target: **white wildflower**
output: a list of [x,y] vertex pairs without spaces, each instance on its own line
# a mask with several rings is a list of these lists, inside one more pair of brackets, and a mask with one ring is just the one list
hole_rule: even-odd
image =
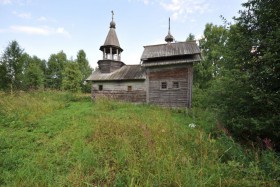
[[192,123],[190,123],[189,126],[191,128],[195,128],[196,126],[196,124]]

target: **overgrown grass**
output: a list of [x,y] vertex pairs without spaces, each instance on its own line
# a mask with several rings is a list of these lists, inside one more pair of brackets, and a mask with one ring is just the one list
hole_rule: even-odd
[[[228,137],[211,133],[215,127],[216,122],[213,114],[209,111],[196,108],[187,112],[164,109],[158,107],[145,105],[137,105],[101,99],[93,103],[88,97],[80,96],[59,92],[49,92],[22,93],[12,96],[0,93],[0,186],[277,186],[279,182],[279,158],[272,152],[245,152],[241,147]],[[193,128],[189,127],[190,122],[197,126]]]

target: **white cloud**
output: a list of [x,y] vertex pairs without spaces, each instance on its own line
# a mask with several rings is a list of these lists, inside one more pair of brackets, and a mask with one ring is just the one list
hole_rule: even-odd
[[148,3],[149,5],[149,0],[143,0],[143,3],[147,5]]
[[43,35],[47,36],[48,35],[52,35],[56,34],[65,36],[66,37],[71,37],[70,33],[66,31],[63,27],[53,28],[48,27],[44,26],[40,27],[26,26],[11,26],[10,29],[12,32],[16,32],[21,33],[35,35]]
[[62,27],[60,27],[56,29],[55,32],[57,34],[61,34],[67,37],[70,37],[71,36],[69,32],[68,32]]
[[172,13],[172,14],[171,18],[174,20],[183,19],[181,20],[191,19],[188,17],[192,14],[196,14],[198,13],[202,14],[208,11],[209,9],[209,4],[204,1],[206,0],[172,0],[167,2],[165,1],[161,1],[160,4],[164,10],[165,9],[167,11]]
[[26,26],[12,26],[10,27],[13,32],[16,32],[28,34],[43,35],[48,35],[52,32],[49,31],[51,30],[47,28]]
[[127,1],[131,2],[135,1],[144,3],[146,5],[155,3],[152,1],[154,0],[129,0]]
[[19,13],[16,11],[11,12],[18,17],[24,19],[31,19],[32,18],[31,13]]
[[205,0],[129,0],[129,2],[135,1],[144,3],[146,5],[151,4],[149,5],[155,4],[160,6],[166,11],[171,13],[171,19],[174,20],[179,20],[183,21],[188,20],[193,22],[195,20],[190,18],[190,15],[199,13],[202,14],[210,10],[209,9],[210,4]]

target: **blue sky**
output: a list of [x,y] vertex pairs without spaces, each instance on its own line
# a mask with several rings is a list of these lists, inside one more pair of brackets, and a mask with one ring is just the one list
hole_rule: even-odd
[[164,39],[168,31],[168,18],[171,17],[171,33],[174,37],[176,41],[184,41],[187,37],[189,33],[195,34],[196,38],[202,37],[206,22],[221,25],[223,22],[219,16],[223,15],[228,21],[233,22],[232,17],[238,15],[238,10],[242,9],[241,4],[246,0],[0,0],[0,48],[1,54],[11,40],[17,40],[20,45],[28,54],[37,56],[42,59],[48,60],[49,56],[62,50],[66,53],[69,59],[75,59],[78,51],[82,48],[86,53],[91,66],[96,68],[98,60],[102,58],[102,53],[99,48],[104,42],[109,30],[109,24],[111,20],[111,9],[115,14],[114,19],[116,23],[116,30],[120,44],[124,50],[122,54],[122,60],[127,64],[139,64],[141,55],[143,51],[143,46],[147,45],[165,43]]

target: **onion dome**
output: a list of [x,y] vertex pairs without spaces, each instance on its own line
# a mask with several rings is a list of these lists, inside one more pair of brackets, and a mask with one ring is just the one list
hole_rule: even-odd
[[114,28],[115,30],[116,26],[116,23],[112,20],[110,23],[110,28]]
[[170,30],[170,17],[169,19],[169,28],[167,36],[165,37],[165,41],[169,43],[173,42],[174,41],[174,37],[171,35]]
[[169,43],[173,42],[174,41],[174,37],[169,33],[168,34],[165,38],[165,41]]
[[111,11],[112,15],[112,21],[110,23],[110,28],[114,28],[115,30],[116,26],[116,22],[115,24],[114,19],[113,15],[114,17],[114,13],[115,12]]

